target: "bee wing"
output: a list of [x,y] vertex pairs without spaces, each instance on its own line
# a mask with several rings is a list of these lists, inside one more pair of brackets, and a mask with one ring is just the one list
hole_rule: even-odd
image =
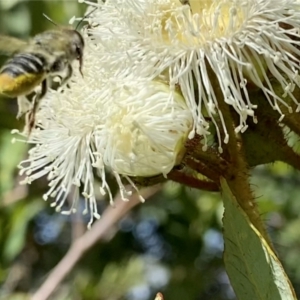
[[0,52],[1,54],[10,55],[21,50],[28,45],[28,42],[27,42],[23,40],[11,37],[10,36],[0,35]]

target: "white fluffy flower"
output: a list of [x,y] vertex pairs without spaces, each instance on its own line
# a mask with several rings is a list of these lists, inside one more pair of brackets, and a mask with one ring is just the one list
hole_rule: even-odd
[[[28,175],[23,183],[30,183],[34,180],[44,175],[48,176],[50,188],[44,196],[45,201],[50,197],[55,199],[52,205],[60,211],[68,195],[74,187],[77,189],[75,198],[78,198],[78,188],[82,185],[82,194],[88,201],[89,205],[86,209],[98,218],[94,187],[94,170],[101,178],[102,182],[101,193],[108,192],[112,202],[112,196],[105,177],[105,169],[111,170],[117,179],[124,201],[127,193],[120,178],[121,174],[134,186],[131,180],[126,176],[150,176],[160,174],[166,174],[173,168],[181,154],[184,142],[192,126],[192,118],[183,98],[178,92],[170,91],[169,86],[163,83],[155,81],[150,82],[144,81],[106,83],[99,78],[100,84],[93,82],[96,72],[87,72],[84,79],[75,77],[69,88],[65,88],[63,92],[52,91],[43,101],[38,116],[39,125],[41,129],[35,129],[30,138],[29,142],[36,145],[29,151],[29,158],[20,164],[21,173]],[[76,211],[76,199],[71,210],[64,213]]]
[[[119,175],[123,176],[134,186],[128,176],[149,176],[168,173],[180,159],[186,137],[193,138],[196,133],[202,136],[204,150],[207,146],[207,138],[211,131],[210,124],[214,124],[219,142],[219,151],[222,152],[222,143],[228,143],[228,134],[218,102],[221,94],[227,104],[233,108],[240,117],[240,123],[235,132],[247,130],[247,117],[255,118],[256,105],[252,103],[247,89],[249,81],[262,90],[271,106],[283,116],[281,110],[282,104],[293,110],[283,99],[288,96],[299,106],[292,94],[293,88],[298,85],[299,49],[300,6],[297,0],[237,0],[189,1],[189,5],[184,5],[178,0],[106,0],[105,3],[86,3],[99,8],[89,17],[89,25],[84,31],[86,46],[84,57],[84,80],[77,73],[73,77],[70,86],[59,91],[51,91],[43,101],[38,116],[40,127],[34,130],[29,141],[35,145],[30,151],[28,160],[21,162],[22,171],[27,175],[25,182],[29,183],[44,175],[48,176],[50,187],[44,198],[53,197],[59,211],[72,188],[82,186],[83,195],[89,204],[87,208],[97,218],[93,175],[96,170],[102,180],[101,192],[111,194],[105,178],[105,170],[109,169],[117,179],[125,200],[126,192]],[[283,93],[282,97],[275,95],[269,79],[270,75],[280,82]],[[220,91],[217,98],[216,86]],[[220,140],[223,131],[224,141]]]
[[[109,50],[102,55],[102,60],[115,70],[116,74],[125,78],[129,76],[151,78],[162,77],[168,80],[172,89],[178,84],[194,118],[194,130],[190,133],[191,138],[195,131],[205,139],[211,130],[203,112],[207,113],[216,126],[219,140],[219,150],[222,151],[221,135],[216,122],[220,118],[225,135],[223,142],[228,143],[228,135],[218,103],[215,88],[219,84],[225,102],[234,108],[240,117],[240,125],[236,128],[236,132],[247,130],[247,117],[254,117],[256,106],[250,101],[247,86],[249,81],[262,90],[271,106],[283,116],[279,103],[287,107],[290,112],[292,108],[284,101],[286,96],[292,97],[299,111],[299,103],[292,94],[294,87],[300,84],[298,73],[299,69],[299,47],[300,5],[298,0],[215,0],[197,1],[161,0],[138,1],[132,0],[107,0],[94,15],[92,19],[95,24],[101,24],[90,31],[96,41]],[[282,85],[282,97],[275,95],[269,78],[271,74]],[[189,1],[190,6],[181,4]],[[217,77],[212,84],[212,77]]]

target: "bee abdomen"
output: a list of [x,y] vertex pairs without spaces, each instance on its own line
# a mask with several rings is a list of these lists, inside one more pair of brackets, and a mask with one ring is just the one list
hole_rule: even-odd
[[32,92],[36,86],[40,84],[44,80],[47,75],[47,62],[46,57],[39,53],[22,52],[17,54],[10,60],[4,65],[0,71],[0,94],[3,94],[9,97],[17,97],[21,95],[26,95]]
[[15,55],[12,59],[7,62],[0,71],[0,74],[5,74],[13,78],[15,78],[21,75],[28,74],[36,74],[45,72],[45,69],[46,61],[45,57],[37,53],[20,53]]

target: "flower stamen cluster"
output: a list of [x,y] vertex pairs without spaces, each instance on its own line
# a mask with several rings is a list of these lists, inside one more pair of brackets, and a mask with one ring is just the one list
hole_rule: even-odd
[[[44,198],[54,197],[57,209],[61,210],[69,193],[74,187],[81,188],[81,194],[89,204],[86,209],[98,218],[94,186],[94,173],[98,174],[102,182],[100,192],[107,192],[112,202],[112,194],[106,180],[106,170],[110,170],[117,179],[123,199],[127,200],[128,194],[120,176],[124,177],[137,190],[129,176],[151,176],[168,173],[180,160],[186,139],[192,139],[196,134],[202,136],[203,150],[207,150],[209,137],[215,133],[219,152],[223,151],[222,146],[230,140],[220,103],[220,97],[238,117],[239,122],[235,129],[236,133],[243,133],[248,127],[249,117],[254,123],[258,122],[255,112],[259,104],[252,100],[248,91],[255,89],[261,90],[271,107],[279,113],[279,121],[283,119],[285,111],[300,111],[300,104],[293,94],[294,87],[300,87],[299,74],[300,41],[298,29],[300,25],[300,3],[296,0],[221,0],[199,1],[159,0],[109,0],[97,4],[84,1],[88,5],[99,8],[89,16],[89,24],[83,31],[86,41],[84,79],[75,73],[69,86],[49,93],[44,101],[38,114],[39,124],[28,141],[35,146],[29,153],[29,159],[21,163],[22,172],[27,175],[25,182],[29,183],[42,176],[48,175],[49,189]],[[279,82],[282,89],[282,94],[274,91],[274,82]]]

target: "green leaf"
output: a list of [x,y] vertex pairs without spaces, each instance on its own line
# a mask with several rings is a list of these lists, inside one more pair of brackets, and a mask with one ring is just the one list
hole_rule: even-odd
[[[23,293],[15,293],[11,294],[9,296],[5,297],[5,300],[30,300],[31,298],[31,296],[27,294]],[[1,299],[3,299],[2,297]]]
[[223,221],[224,231],[224,241],[225,245],[224,256],[225,267],[238,299],[245,300],[277,300],[281,299],[288,300],[297,299],[291,284],[280,262],[263,237],[253,225],[246,214],[239,205],[236,199],[231,192],[225,180],[222,178],[221,183],[222,193],[225,209]]
[[28,147],[25,143],[11,143],[13,136],[9,130],[3,132],[3,133],[0,137],[0,193],[4,193],[13,188],[14,184],[15,174],[17,171],[17,166],[24,156]]
[[10,261],[16,257],[24,247],[26,236],[27,226],[29,222],[43,207],[44,203],[40,198],[35,201],[31,201],[26,203],[23,202],[18,208],[14,209],[14,214],[11,220],[11,226],[7,240],[4,246],[3,254],[5,260]]

